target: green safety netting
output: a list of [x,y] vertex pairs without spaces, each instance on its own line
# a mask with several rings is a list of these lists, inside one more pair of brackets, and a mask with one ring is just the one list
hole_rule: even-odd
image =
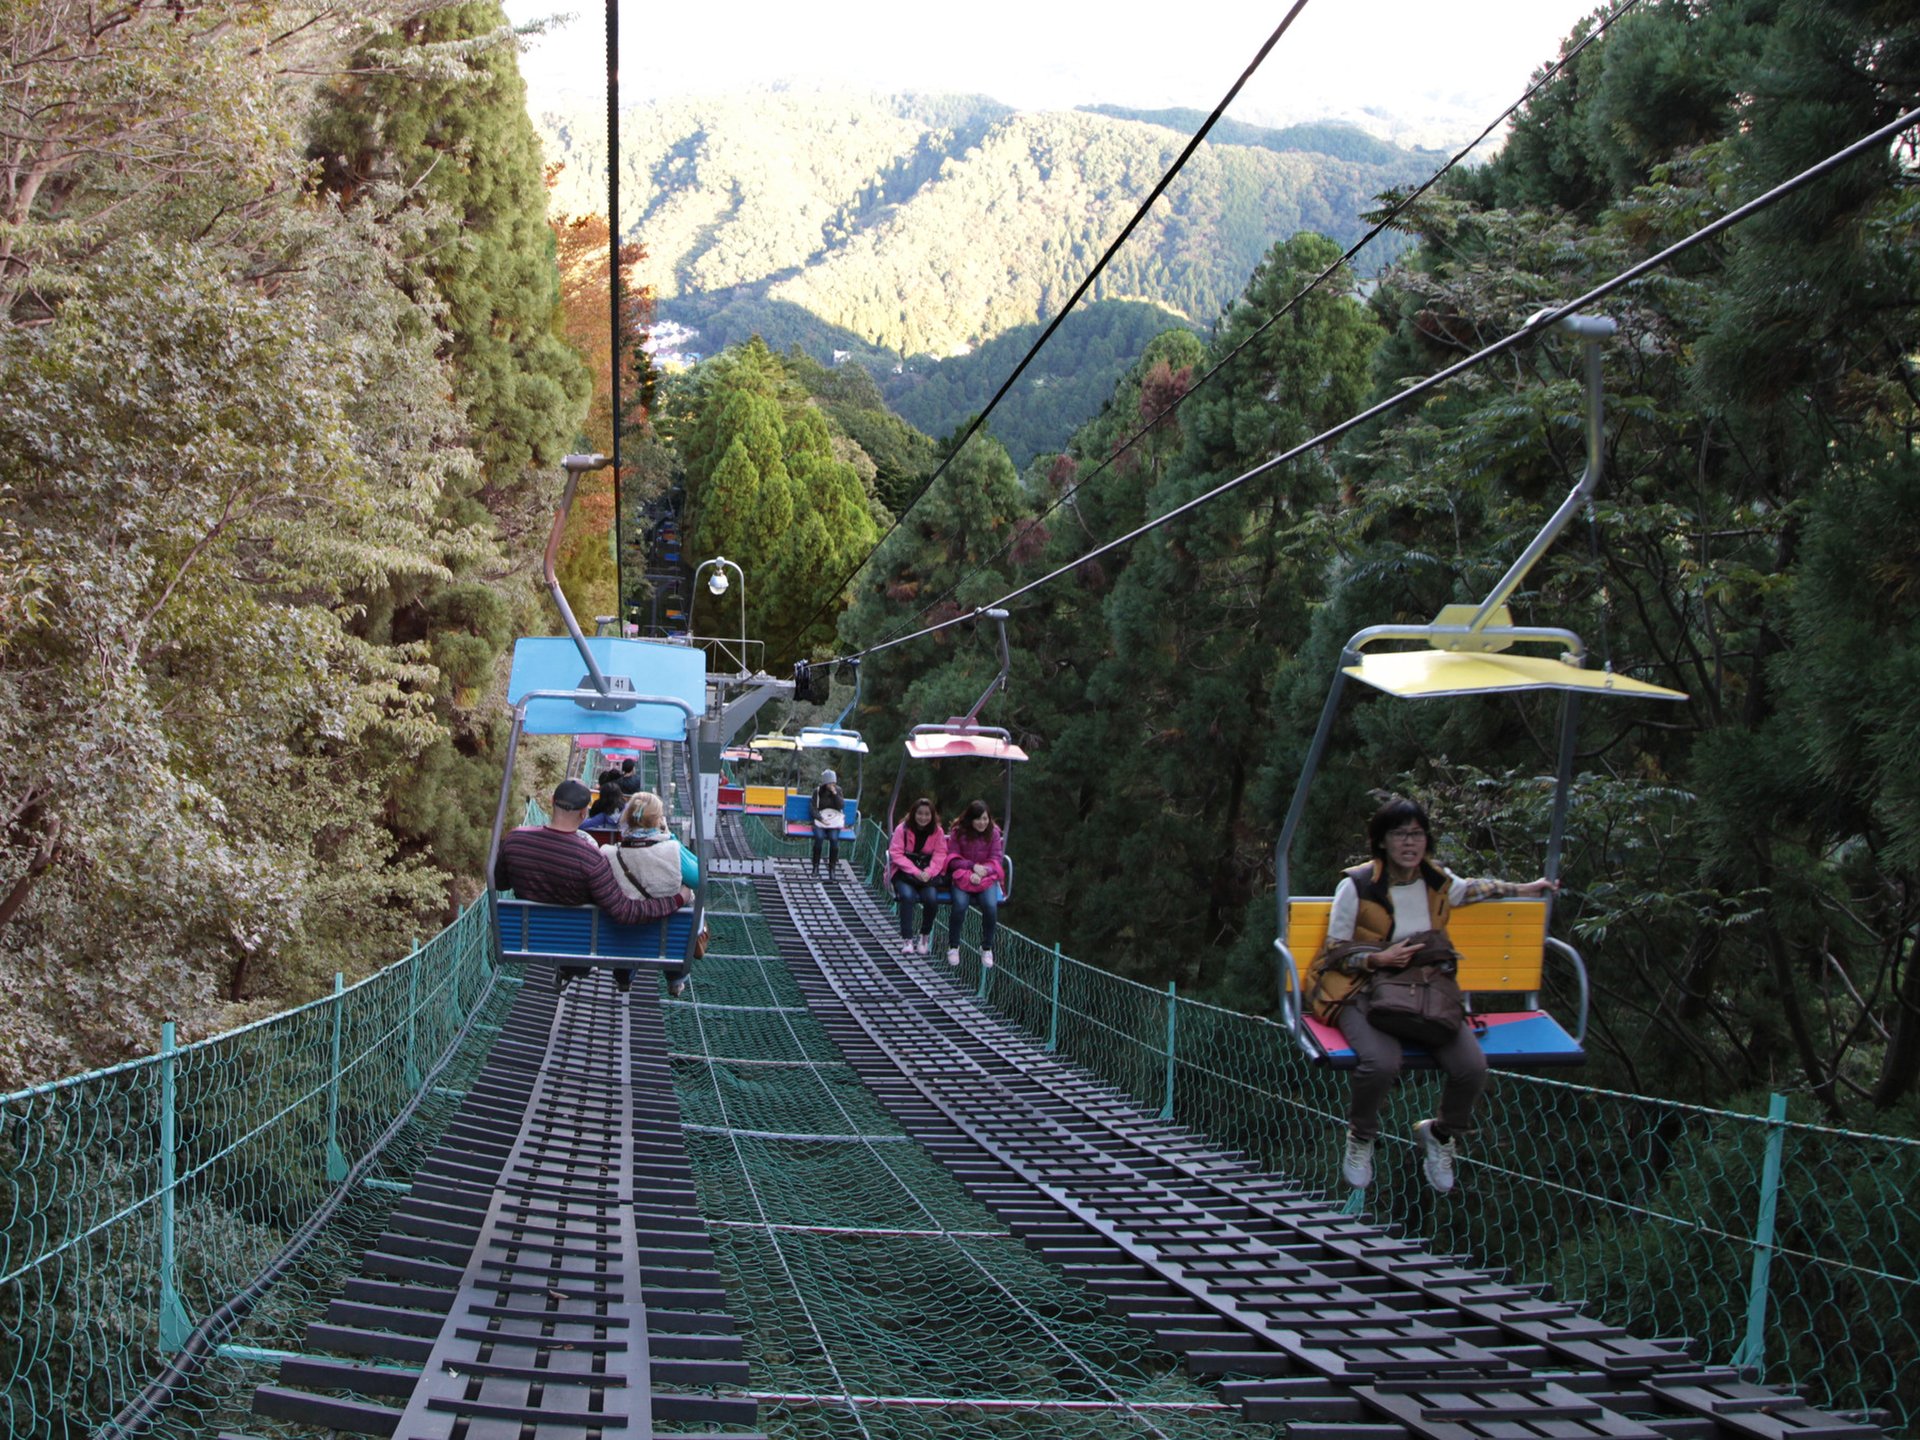
[[[140,1392],[182,1334],[256,1277],[327,1204],[336,1208],[154,1433],[211,1437],[223,1428],[294,1434],[245,1413],[267,1355],[300,1346],[304,1327],[352,1268],[479,1063],[512,991],[494,975],[487,911],[479,905],[413,955],[337,996],[190,1047],[0,1099],[0,1421],[9,1437],[89,1436]],[[712,946],[684,1000],[667,1002],[667,1038],[704,1211],[748,1345],[763,1428],[781,1436],[934,1434],[957,1425],[1008,1436],[1203,1435],[1259,1432],[1028,1250],[890,1122],[805,1007],[746,881],[711,882]],[[1399,1090],[1369,1208],[1448,1252],[1469,1254],[1588,1302],[1639,1335],[1692,1335],[1711,1359],[1746,1364],[1838,1411],[1878,1410],[1896,1432],[1920,1435],[1920,1143],[1587,1088],[1555,1078],[1500,1076],[1454,1197],[1438,1204],[1419,1181],[1406,1131],[1431,1104],[1430,1081],[1416,1077]],[[969,942],[957,980],[1034,1036],[1136,1098],[1276,1169],[1332,1181],[1341,1145],[1344,1080],[1306,1065],[1280,1027],[1118,979],[1003,927],[990,973]],[[884,837],[869,823],[851,850],[856,871],[876,884]],[[806,851],[749,816],[746,832],[759,853],[792,856]]]
[[223,1428],[246,1428],[253,1387],[270,1376],[248,1352],[298,1347],[323,1293],[351,1271],[419,1159],[428,1151],[482,1057],[513,986],[496,975],[488,911],[483,900],[407,958],[319,1001],[241,1029],[107,1069],[0,1098],[0,1432],[15,1440],[91,1436],[140,1394],[197,1325],[266,1273],[304,1227],[314,1233],[237,1325],[219,1335],[225,1349],[161,1417],[157,1436],[211,1436]]
[[[1840,1130],[1788,1119],[1783,1098],[1768,1118],[1587,1087],[1543,1075],[1498,1074],[1453,1196],[1439,1203],[1420,1179],[1410,1126],[1433,1111],[1436,1076],[1410,1076],[1398,1087],[1383,1126],[1379,1173],[1365,1200],[1370,1215],[1402,1225],[1443,1253],[1470,1254],[1527,1282],[1544,1282],[1640,1336],[1691,1336],[1713,1361],[1743,1365],[1838,1412],[1874,1411],[1895,1433],[1920,1434],[1920,1140]],[[1154,1110],[1283,1172],[1338,1187],[1347,1080],[1306,1062],[1282,1026],[1137,984],[1076,961],[1001,924],[991,972],[978,968],[977,921],[971,921],[958,981],[1028,1032]],[[868,821],[853,851],[854,870],[879,893],[886,836]],[[792,858],[806,851],[746,816],[755,852]]]
[[784,964],[747,883],[713,883],[714,940],[684,998],[667,1002],[666,1030],[694,1175],[732,1312],[742,1321],[763,1429],[784,1436],[916,1437],[965,1433],[1048,1436],[1162,1436],[1188,1440],[1276,1434],[1271,1427],[1250,1424],[1091,1296],[1041,1260],[909,1138],[842,1060]]

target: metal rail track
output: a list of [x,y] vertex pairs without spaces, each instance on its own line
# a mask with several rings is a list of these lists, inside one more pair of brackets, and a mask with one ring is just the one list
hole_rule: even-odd
[[696,1436],[702,1427],[753,1425],[756,1402],[713,1387],[744,1388],[748,1375],[700,1214],[684,1148],[658,998],[648,986],[621,997],[607,976],[578,981],[557,1001],[549,967],[531,965],[483,1070],[342,1294],[306,1332],[306,1352],[281,1360],[277,1382],[255,1390],[255,1414],[334,1433],[420,1440],[575,1440],[594,1435],[650,1440],[659,1424]]
[[762,909],[812,1009],[860,1077],[909,1132],[1034,1248],[1208,1377],[1253,1420],[1288,1423],[1290,1440],[1601,1440],[1869,1440],[1882,1432],[1692,1358],[1684,1341],[1638,1339],[1559,1300],[1336,1210],[1322,1195],[1136,1108],[1127,1096],[1056,1058],[948,984],[943,970],[888,957],[888,919],[860,887],[810,882],[797,862],[775,862],[773,877],[756,881]]

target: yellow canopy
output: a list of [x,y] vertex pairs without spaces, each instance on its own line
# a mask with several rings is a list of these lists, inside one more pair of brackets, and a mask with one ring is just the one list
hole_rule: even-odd
[[1439,698],[1535,690],[1562,690],[1580,693],[1669,700],[1686,700],[1685,693],[1615,674],[1575,667],[1551,657],[1507,653],[1417,650],[1364,654],[1359,665],[1345,667],[1345,674],[1400,698]]
[[750,748],[758,751],[794,751],[800,748],[795,738],[784,734],[770,734],[755,737],[749,742]]

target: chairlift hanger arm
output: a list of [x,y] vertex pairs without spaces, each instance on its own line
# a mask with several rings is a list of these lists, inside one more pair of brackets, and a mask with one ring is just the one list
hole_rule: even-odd
[[965,724],[972,725],[986,702],[997,692],[1007,687],[1010,670],[1010,655],[1006,633],[1007,610],[1002,609],[984,609],[975,611],[975,619],[984,618],[995,620],[997,626],[1000,667],[997,674],[985,690],[969,709],[964,718]]
[[1358,663],[1366,646],[1385,640],[1422,640],[1444,650],[1449,640],[1481,639],[1514,643],[1534,642],[1558,644],[1568,652],[1561,658],[1568,664],[1578,666],[1584,663],[1586,652],[1584,641],[1575,631],[1560,627],[1536,627],[1452,625],[1437,622],[1424,625],[1404,625],[1388,624],[1365,627],[1350,638],[1343,650],[1342,665]]
[[846,728],[846,722],[856,709],[861,695],[862,681],[861,662],[857,656],[844,662],[853,671],[854,685],[854,692],[848,703],[833,723],[833,729]]
[[[1583,505],[1589,503],[1602,475],[1604,456],[1604,417],[1601,344],[1618,330],[1611,318],[1578,314],[1565,315],[1555,324],[1580,338],[1583,350],[1587,456],[1582,476],[1550,518],[1484,600],[1468,626],[1474,633],[1483,630],[1525,579],[1526,575]],[[1529,326],[1542,318],[1536,315]]]
[[561,463],[566,477],[544,555],[543,573],[549,593],[586,666],[586,672],[599,696],[611,694],[610,684],[591,652],[584,635],[557,578],[557,562],[562,536],[574,497],[578,479],[581,474],[604,468],[612,463],[607,456],[597,453],[566,456]]

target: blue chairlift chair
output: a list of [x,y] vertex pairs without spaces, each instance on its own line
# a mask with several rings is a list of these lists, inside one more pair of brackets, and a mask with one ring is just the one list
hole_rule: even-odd
[[698,806],[693,809],[694,845],[702,866],[694,904],[660,921],[627,926],[616,923],[593,906],[554,906],[503,896],[493,889],[492,881],[511,796],[515,762],[522,735],[594,735],[602,739],[684,743],[695,769],[693,793],[699,793],[697,728],[706,706],[706,656],[697,648],[607,636],[584,637],[554,576],[558,547],[579,474],[605,465],[605,456],[570,456],[563,462],[568,476],[547,547],[545,572],[550,594],[569,633],[565,637],[526,637],[516,641],[507,697],[513,712],[498,803],[485,871],[503,961],[547,960],[562,966],[608,969],[629,976],[637,968],[662,968],[676,991],[684,985],[705,916],[710,848]]

